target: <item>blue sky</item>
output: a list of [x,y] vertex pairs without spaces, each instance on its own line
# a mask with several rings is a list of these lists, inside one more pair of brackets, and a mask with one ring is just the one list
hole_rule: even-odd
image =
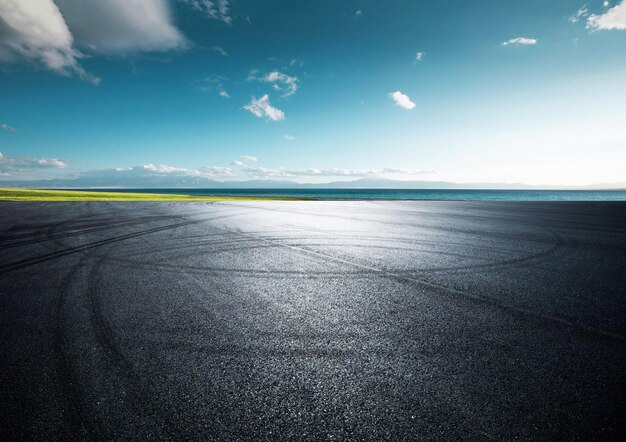
[[272,179],[317,182],[375,177],[406,180],[443,180],[461,182],[521,182],[530,184],[567,185],[626,182],[626,3],[622,1],[395,1],[113,0],[104,3],[94,0],[0,0],[0,173],[2,180],[103,175],[139,174],[195,176],[221,180]]

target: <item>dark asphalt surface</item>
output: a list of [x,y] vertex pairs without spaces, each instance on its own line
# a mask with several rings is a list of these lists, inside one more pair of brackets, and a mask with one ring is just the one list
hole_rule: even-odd
[[165,203],[0,203],[0,440],[171,440],[304,439],[337,440],[511,439],[606,440],[624,433],[626,421],[626,203],[351,202]]

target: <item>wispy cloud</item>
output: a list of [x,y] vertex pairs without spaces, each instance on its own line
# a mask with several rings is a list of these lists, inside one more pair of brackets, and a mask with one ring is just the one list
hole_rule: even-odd
[[277,108],[272,106],[268,94],[264,94],[261,98],[257,99],[254,96],[251,100],[250,103],[242,107],[257,117],[265,117],[273,121],[280,121],[285,119],[285,115],[283,111]]
[[569,17],[568,20],[571,23],[576,23],[582,18],[587,16],[588,14],[588,9],[586,3],[585,5],[579,8],[577,12]]
[[17,131],[16,128],[13,127],[5,123],[1,124],[0,125],[0,129],[11,132],[15,132]]
[[230,9],[229,0],[178,0],[189,5],[195,10],[203,12],[210,19],[221,21],[227,24],[232,24],[232,17],[230,14]]
[[245,167],[246,165],[243,161],[237,160],[233,160],[231,163],[231,165],[238,167]]
[[218,53],[224,57],[229,57],[229,56],[228,52],[221,47],[219,46],[214,46],[212,50]]
[[258,158],[256,156],[246,155],[242,155],[240,156],[241,160],[242,160],[246,162],[251,162],[255,163],[258,162]]
[[355,12],[355,16],[359,16],[363,14],[362,10],[358,9],[360,10],[356,10]]
[[502,43],[502,46],[517,45],[536,45],[538,41],[538,40],[534,38],[520,37],[516,37],[518,38],[513,38]]
[[400,91],[396,91],[389,94],[389,97],[394,101],[396,105],[406,110],[410,110],[416,107],[416,104],[406,95]]
[[296,137],[290,134],[284,134],[283,139],[287,141],[292,141],[296,139]]
[[588,17],[586,27],[593,30],[626,30],[626,0],[622,0],[620,3],[609,9],[605,13],[598,15],[593,14]]
[[415,61],[417,62],[422,62],[425,56],[425,52],[423,52],[419,51],[421,52],[416,52],[415,57]]
[[[257,70],[252,70],[249,74],[247,78],[248,81],[259,81],[273,84],[272,88],[277,91],[282,93],[282,98],[287,98],[293,95],[298,89],[298,78],[278,71],[273,71],[259,77]],[[297,63],[299,60],[292,60],[292,62]]]
[[224,85],[224,83],[228,81],[228,78],[220,76],[210,77],[212,76],[205,76],[200,82],[200,86],[198,87],[201,91],[209,93],[213,93],[217,92],[218,95],[224,98],[231,98]]

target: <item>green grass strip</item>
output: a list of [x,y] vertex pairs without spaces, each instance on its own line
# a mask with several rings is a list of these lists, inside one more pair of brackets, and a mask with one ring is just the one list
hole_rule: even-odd
[[173,202],[221,201],[288,201],[311,200],[309,198],[274,196],[205,196],[178,194],[164,194],[117,192],[83,191],[63,190],[44,190],[0,188],[0,201],[60,201],[118,201]]

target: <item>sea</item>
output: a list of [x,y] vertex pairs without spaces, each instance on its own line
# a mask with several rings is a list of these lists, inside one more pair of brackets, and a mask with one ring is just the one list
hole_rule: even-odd
[[[160,188],[135,189],[96,189],[101,191],[114,192],[133,192],[171,194],[273,197],[278,196],[307,198],[323,200],[406,200],[495,201],[626,201],[626,190],[527,190],[431,189],[310,189],[303,188],[245,189]],[[81,189],[85,190],[97,190],[95,189]]]

